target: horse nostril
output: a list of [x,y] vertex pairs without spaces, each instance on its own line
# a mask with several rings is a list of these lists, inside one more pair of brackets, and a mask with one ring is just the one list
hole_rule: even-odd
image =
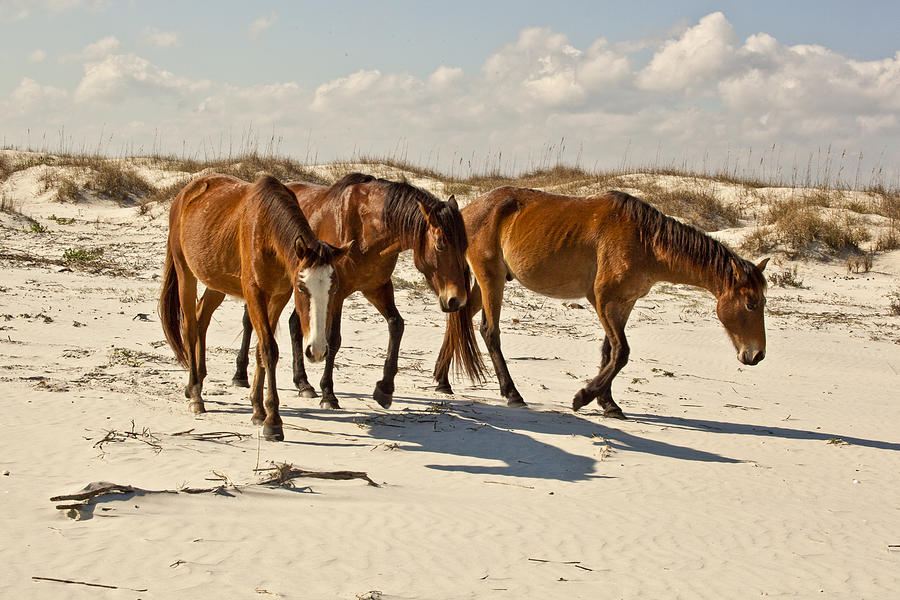
[[766,354],[762,351],[757,351],[754,355],[752,360],[751,365],[755,365],[762,361],[764,359],[765,355]]
[[307,346],[304,353],[305,355],[310,361],[314,361],[314,359],[311,346]]
[[447,309],[452,312],[458,311],[460,308],[460,303],[458,297],[451,297],[447,302]]

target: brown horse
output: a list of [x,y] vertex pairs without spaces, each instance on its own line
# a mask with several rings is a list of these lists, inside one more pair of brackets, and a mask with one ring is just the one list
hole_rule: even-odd
[[[273,332],[283,308],[293,293],[296,311],[305,317],[301,321],[304,336],[308,341],[306,352],[311,360],[322,360],[328,351],[325,335],[336,289],[333,264],[348,248],[337,248],[318,241],[312,232],[292,193],[273,177],[263,176],[253,184],[225,175],[208,175],[196,179],[184,187],[172,203],[162,292],[159,309],[165,335],[180,363],[189,369],[189,380],[184,392],[194,413],[206,412],[201,393],[206,372],[205,338],[212,314],[227,294],[244,298],[259,341],[256,354],[257,366],[251,393],[253,410],[252,423],[262,425],[266,439],[284,440],[275,378],[278,351]],[[197,280],[208,288],[197,303]],[[262,400],[263,386],[268,383],[265,405]]]
[[[465,305],[468,297],[469,275],[465,260],[467,242],[463,220],[454,197],[444,203],[425,191],[404,182],[393,182],[354,172],[329,187],[307,183],[288,183],[317,237],[336,245],[357,241],[349,260],[336,267],[338,274],[338,289],[330,313],[329,351],[320,383],[322,393],[321,408],[340,409],[334,392],[332,375],[335,357],[341,345],[340,323],[343,300],[353,292],[360,291],[388,322],[389,340],[382,378],[376,384],[372,397],[384,408],[391,406],[400,343],[405,324],[396,306],[391,278],[400,252],[412,249],[415,265],[438,296],[440,308],[446,312],[457,311]],[[448,340],[447,349],[472,377],[479,377],[483,367],[470,326]],[[308,381],[299,345],[301,336],[293,335],[294,381],[303,397],[315,397],[315,391]],[[246,385],[246,372],[250,333],[245,312],[243,345],[238,355],[236,372],[233,381],[237,385]],[[289,322],[294,335],[298,322],[297,315],[292,315]]]
[[[483,306],[481,330],[499,380],[501,393],[510,406],[526,406],[512,380],[500,348],[499,319],[505,281],[517,280],[529,290],[555,298],[586,298],[596,310],[606,335],[601,349],[602,364],[597,376],[575,395],[572,405],[575,412],[596,398],[608,417],[626,418],[611,396],[611,381],[628,361],[629,349],[623,330],[636,300],[646,295],[656,282],[665,281],[704,287],[718,299],[717,314],[737,351],[737,360],[750,366],[765,358],[764,313],[766,282],[762,273],[768,259],[755,266],[701,231],[672,219],[640,200],[621,192],[611,192],[587,198],[561,196],[529,189],[503,187],[494,190],[468,204],[462,211],[470,243],[467,258],[475,278],[467,309],[448,317],[448,330],[471,325],[471,317]],[[448,378],[452,356],[445,341],[454,335],[448,332],[434,371],[439,391],[452,393]]]

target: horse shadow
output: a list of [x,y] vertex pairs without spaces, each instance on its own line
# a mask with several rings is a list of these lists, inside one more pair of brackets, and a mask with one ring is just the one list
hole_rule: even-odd
[[[403,410],[365,410],[344,413],[321,409],[290,409],[289,413],[303,420],[349,423],[366,426],[372,438],[383,444],[396,444],[406,452],[428,453],[442,460],[424,465],[435,470],[490,476],[499,476],[572,482],[610,477],[596,473],[596,468],[605,447],[615,451],[645,453],[680,460],[741,464],[741,460],[646,438],[604,425],[578,414],[552,411],[514,409],[486,402],[481,398],[458,395],[452,398],[439,399],[416,396],[394,396],[406,406]],[[342,401],[352,399],[371,401],[369,395],[340,393]],[[563,437],[584,440],[578,445],[584,451],[573,451],[571,442],[562,443]],[[452,456],[466,461],[453,461]]]
[[653,425],[717,433],[760,436],[765,437],[773,436],[785,439],[799,440],[830,441],[838,439],[853,445],[881,450],[900,451],[900,443],[891,442],[861,438],[842,434],[766,425],[755,425],[740,423],[651,414],[629,414],[629,418],[637,422]]

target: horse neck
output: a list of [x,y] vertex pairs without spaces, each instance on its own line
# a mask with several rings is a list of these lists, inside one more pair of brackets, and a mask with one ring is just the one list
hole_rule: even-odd
[[659,279],[672,283],[689,285],[705,289],[718,298],[726,287],[726,282],[722,273],[717,272],[714,263],[706,262],[682,255],[675,254],[669,250],[657,251],[657,257],[661,264],[661,271]]

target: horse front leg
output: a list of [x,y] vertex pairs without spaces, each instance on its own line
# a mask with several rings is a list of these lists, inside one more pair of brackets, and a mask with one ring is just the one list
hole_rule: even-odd
[[317,397],[316,391],[308,381],[303,354],[303,338],[302,329],[300,325],[300,318],[296,311],[292,311],[289,320],[289,328],[292,347],[292,361],[293,381],[299,392],[299,397],[312,398]]
[[328,409],[341,409],[333,388],[333,373],[335,358],[340,348],[341,342],[341,322],[342,306],[338,304],[332,317],[331,326],[328,333],[328,350],[320,383],[322,398],[320,402],[320,407]]
[[[257,367],[251,391],[251,401],[254,410],[252,418],[253,424],[262,425],[262,434],[268,440],[281,442],[284,438],[282,420],[279,413],[279,401],[275,376],[278,357],[278,348],[274,335],[274,331],[278,317],[290,294],[270,298],[267,294],[254,285],[245,290],[245,298],[253,327],[257,334]],[[265,401],[262,400],[264,386],[266,390]]]
[[399,349],[404,330],[404,321],[395,304],[393,283],[389,280],[385,285],[370,293],[364,293],[364,295],[386,320],[388,325],[389,338],[382,379],[377,382],[373,393],[373,397],[381,407],[386,409],[391,406],[394,389],[394,381],[398,368]]
[[486,345],[499,381],[501,395],[506,399],[508,407],[523,408],[527,406],[514,384],[508,369],[506,361],[501,351],[499,322],[505,279],[505,272],[495,277],[479,277],[478,282],[484,282],[482,319],[480,331]]
[[575,395],[572,406],[575,412],[596,398],[604,410],[604,416],[612,418],[626,419],[623,412],[613,399],[611,391],[612,381],[628,361],[630,350],[624,332],[624,328],[633,306],[634,302],[597,304],[596,308],[606,334],[601,352],[603,362],[597,376]]
[[249,351],[251,339],[251,335],[253,330],[252,325],[246,304],[245,303],[242,321],[242,342],[236,358],[236,368],[235,373],[232,379],[232,385],[239,387],[250,387],[248,379]]

